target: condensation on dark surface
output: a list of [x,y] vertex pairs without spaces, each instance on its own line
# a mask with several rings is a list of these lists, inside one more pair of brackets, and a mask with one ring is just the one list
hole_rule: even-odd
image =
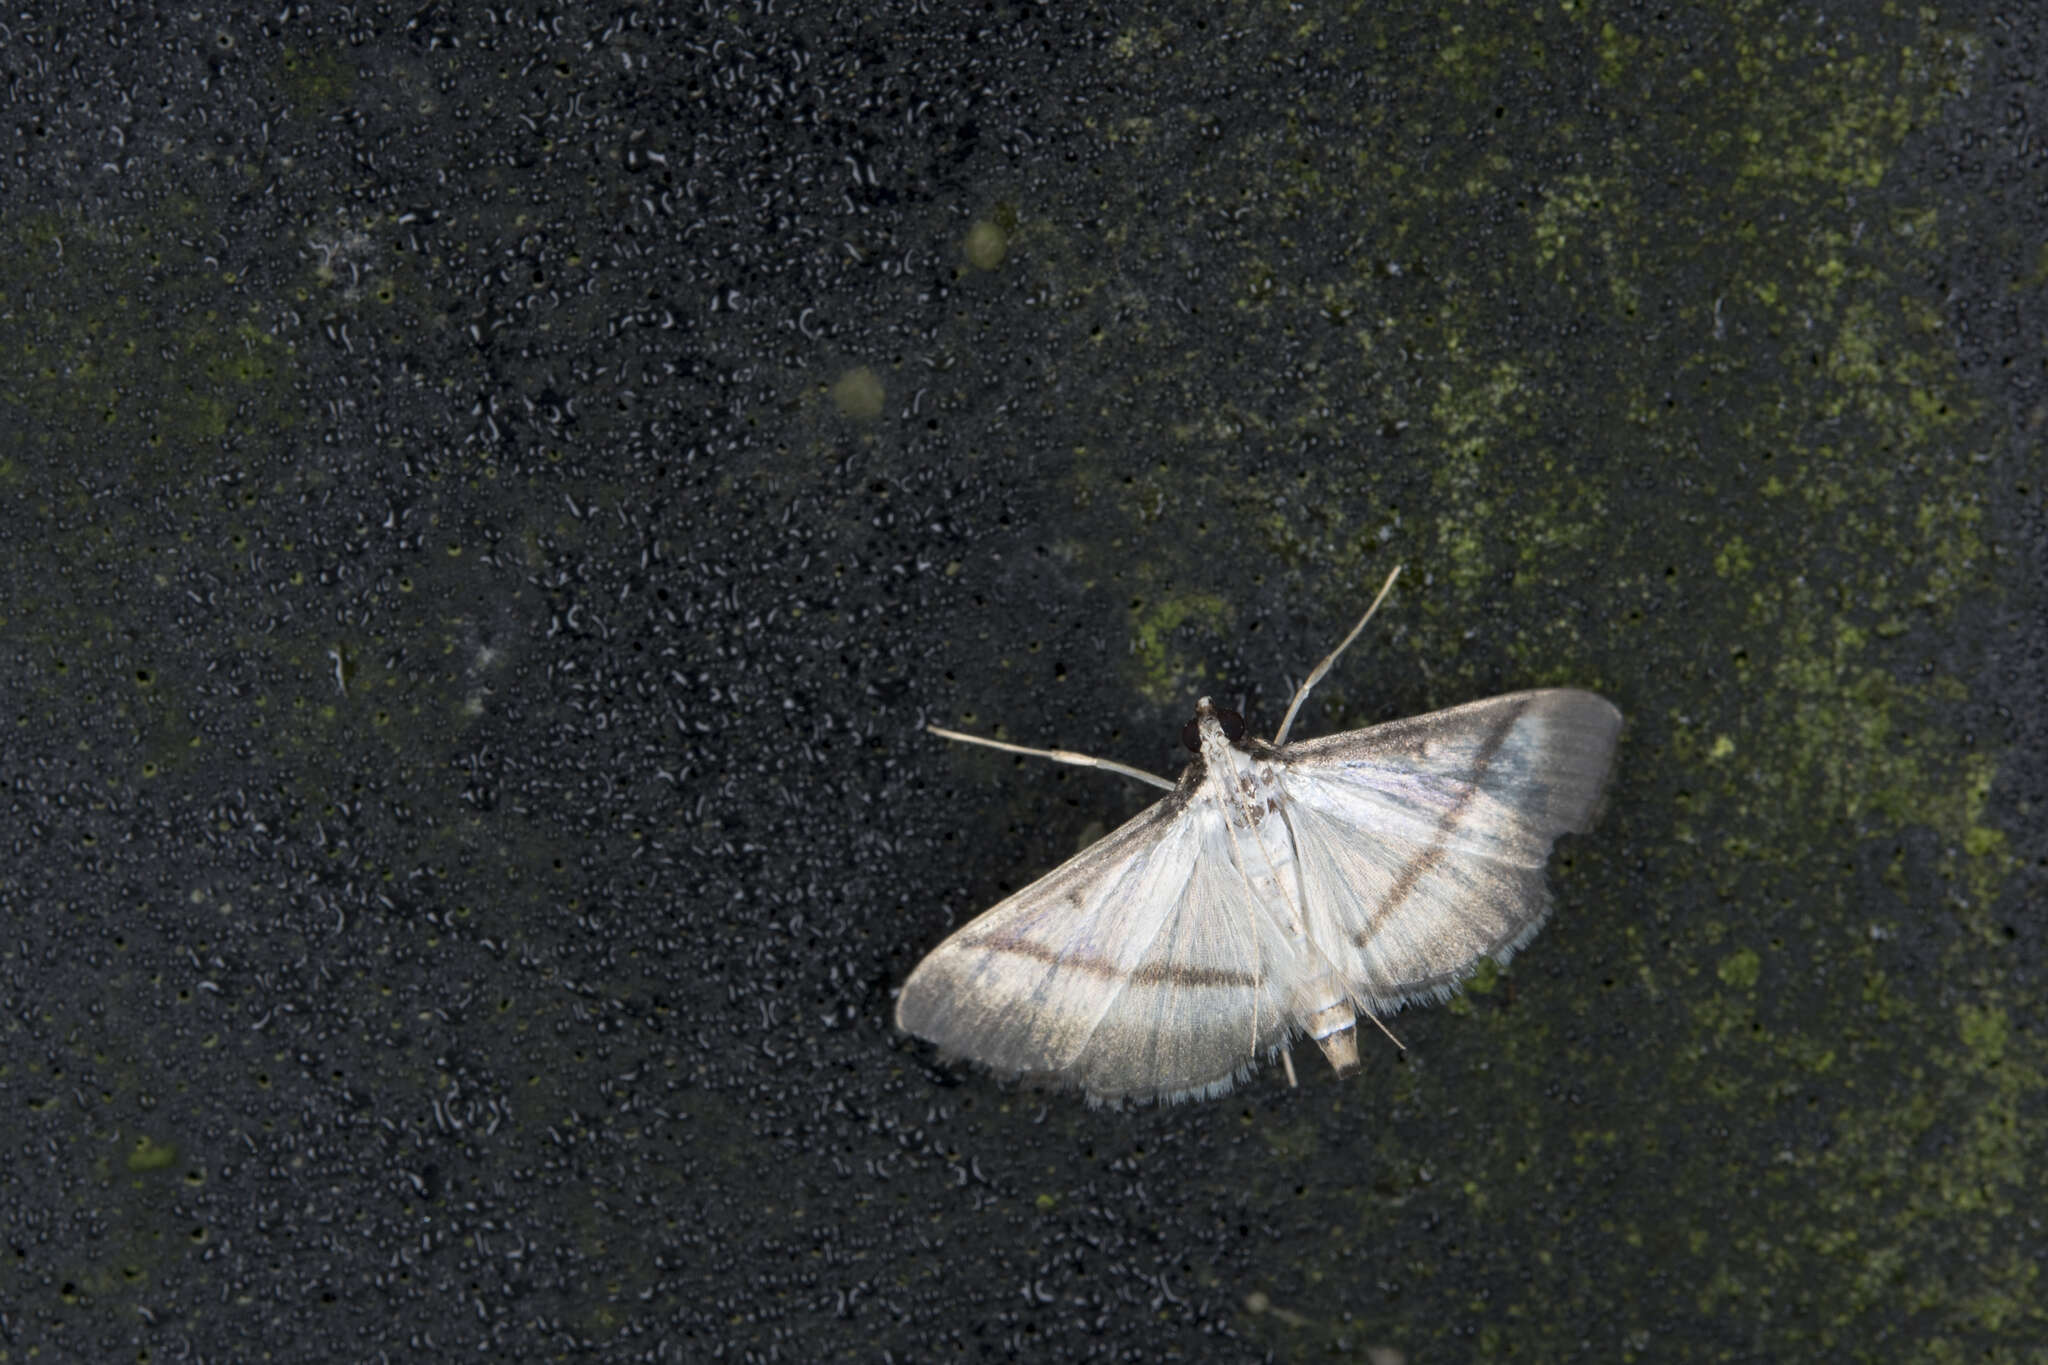
[[[1964,1358],[2012,1359],[2043,1327],[2023,1270],[2045,1254],[2021,1133],[2041,1116],[2043,433],[2041,23],[2017,10],[1774,36],[1749,10],[1563,17],[1274,7],[1191,21],[1074,6],[278,10],[250,19],[72,9],[1,23],[0,582],[0,1357],[23,1360],[436,1359],[1900,1359],[1937,1340]],[[1169,770],[1189,699],[1211,689],[1269,734],[1287,693],[1398,559],[1410,567],[1386,621],[1307,716],[1309,734],[1522,685],[1577,681],[1615,694],[1632,723],[1609,820],[1559,855],[1559,919],[1470,1006],[1398,1020],[1412,1051],[1187,1107],[1100,1112],[951,1066],[891,1029],[892,990],[942,934],[1144,804],[1127,783],[942,746],[926,720]],[[1795,288],[1652,248],[1706,228],[1713,244],[1835,233],[1872,353],[1806,367]],[[1869,81],[1819,172],[1754,173],[1726,94],[1755,60],[1768,90]],[[1858,740],[1792,707],[1802,768],[1782,767],[1773,706],[1817,660],[1816,698],[1875,688],[1902,729]],[[1859,641],[1760,639],[1742,606],[1791,586],[1858,624]],[[1923,431],[1858,402],[1930,354]],[[1757,435],[1790,393],[1814,404],[1792,450]],[[1720,371],[1714,336],[1763,359]],[[1860,1127],[1925,1102],[1924,1125]]]

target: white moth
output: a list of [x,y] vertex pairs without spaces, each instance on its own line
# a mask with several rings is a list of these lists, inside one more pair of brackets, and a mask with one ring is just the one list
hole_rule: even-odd
[[902,989],[895,1014],[899,1028],[1005,1073],[1083,1090],[1092,1102],[1218,1096],[1301,1032],[1315,1038],[1339,1075],[1357,1066],[1355,1025],[1420,999],[1443,1000],[1488,956],[1501,963],[1533,937],[1550,909],[1544,869],[1556,837],[1593,824],[1623,718],[1611,703],[1584,690],[1550,689],[1509,694],[1375,727],[1289,744],[1287,735],[1308,693],[1370,621],[1400,572],[1397,566],[1355,628],[1299,687],[1271,744],[1247,737],[1241,717],[1202,698],[1182,737],[1195,756],[1176,783],[1121,764],[1068,751],[1030,749],[929,726],[942,737],[1126,774],[1172,791],[1125,825],[965,925],[924,958]]

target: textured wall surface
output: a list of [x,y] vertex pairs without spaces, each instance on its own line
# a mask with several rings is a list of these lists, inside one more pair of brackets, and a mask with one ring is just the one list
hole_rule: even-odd
[[[0,23],[0,1360],[736,1359],[2039,1360],[2042,1308],[2044,770],[2048,31],[2035,6],[1848,6],[1817,22],[1744,0],[1655,9],[1515,3],[1227,6],[1206,20],[1066,5],[484,9],[275,7],[250,20],[54,6]],[[1305,716],[1311,736],[1530,685],[1593,686],[1630,718],[1607,817],[1553,859],[1557,915],[1525,953],[1447,1007],[1406,1014],[1343,1083],[1305,1051],[1297,1090],[1270,1068],[1220,1102],[1115,1112],[953,1067],[891,1029],[892,990],[944,933],[1143,806],[1133,783],[938,743],[925,720],[1167,769],[1194,696],[1239,698],[1262,732],[1395,561],[1408,576]]]

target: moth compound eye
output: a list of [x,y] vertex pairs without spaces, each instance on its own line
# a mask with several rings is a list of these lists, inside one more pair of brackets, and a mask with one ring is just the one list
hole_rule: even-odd
[[1244,719],[1233,710],[1220,709],[1215,713],[1228,741],[1234,743],[1242,738],[1246,729]]
[[1184,726],[1181,733],[1181,742],[1191,752],[1200,752],[1200,736],[1198,719],[1192,718]]

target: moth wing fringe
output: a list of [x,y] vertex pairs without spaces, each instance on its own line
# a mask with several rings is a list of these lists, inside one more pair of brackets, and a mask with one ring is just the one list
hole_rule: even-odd
[[1062,1072],[1023,1071],[992,1066],[958,1050],[934,1046],[935,1059],[944,1066],[965,1062],[999,1081],[1026,1089],[1044,1091],[1080,1091],[1089,1109],[1116,1109],[1153,1103],[1163,1106],[1218,1098],[1251,1078],[1257,1071],[1306,1036],[1300,1028],[1291,1025],[1282,1040],[1270,1046],[1261,1057],[1249,1057],[1224,1076],[1192,1086],[1110,1093],[1088,1089],[1085,1083]]
[[1417,988],[1389,998],[1354,990],[1353,997],[1358,1007],[1382,1018],[1416,1004],[1443,1004],[1462,992],[1464,983],[1476,973],[1482,961],[1491,960],[1498,968],[1505,969],[1514,957],[1534,939],[1550,917],[1551,908],[1547,897],[1540,911],[1519,928],[1512,937],[1488,951],[1475,956],[1441,979],[1421,984]]

